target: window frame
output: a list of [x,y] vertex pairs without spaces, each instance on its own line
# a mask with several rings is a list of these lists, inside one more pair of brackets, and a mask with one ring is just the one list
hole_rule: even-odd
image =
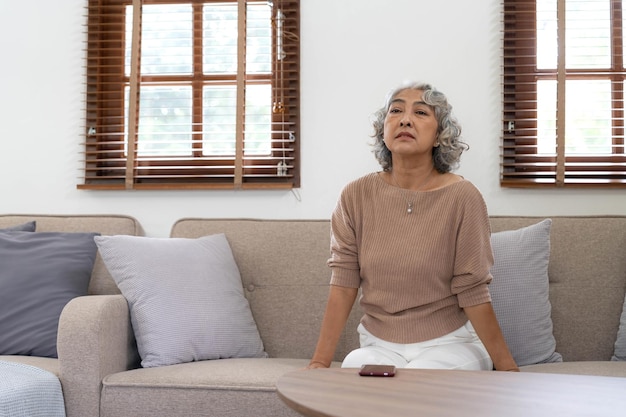
[[[565,48],[562,42],[558,44],[559,52],[557,69],[551,70],[538,70],[537,59],[536,0],[503,0],[503,68],[502,135],[500,181],[501,187],[524,188],[626,188],[626,156],[624,148],[624,85],[626,79],[623,57],[622,0],[610,0],[611,26],[611,67],[597,70],[565,68]],[[612,119],[611,154],[565,155],[565,137],[559,132],[565,132],[565,108],[560,104],[565,102],[565,81],[572,79],[611,79]],[[557,84],[557,145],[554,154],[538,154],[537,103],[537,82],[541,80],[556,80]],[[560,23],[565,13],[565,0],[558,0],[558,19]],[[565,29],[559,24],[559,39],[565,39]]]
[[[245,0],[88,0],[85,141],[85,164],[83,182],[76,188],[96,190],[141,189],[288,189],[300,187],[300,109],[299,66],[300,56],[299,25],[299,0],[274,0],[272,10],[272,72],[268,74],[244,74],[245,65],[240,58],[245,55],[246,30],[240,18],[238,48],[239,54],[238,71],[234,74],[204,74],[202,60],[202,5],[206,3],[231,3],[238,6],[239,15],[245,15],[247,4],[268,2]],[[140,75],[138,70],[140,66],[139,43],[135,42],[131,64],[135,69],[136,85],[133,87],[133,71],[128,77],[125,68],[125,8],[130,4],[140,8],[146,4],[191,4],[193,8],[194,41],[193,46],[193,75]],[[192,154],[185,156],[141,156],[136,153],[139,117],[139,86],[166,83],[180,83],[192,87]],[[202,86],[226,84],[237,86],[237,133],[235,155],[202,155],[203,131]],[[274,107],[271,117],[272,150],[270,155],[248,155],[244,154],[245,108],[245,86],[270,82]],[[276,21],[279,9],[284,15],[281,43],[287,57],[282,61],[277,59],[277,45],[278,33]],[[131,97],[126,128],[125,91],[130,85]],[[133,96],[133,88],[137,90],[137,97]],[[134,26],[142,24],[135,19]]]

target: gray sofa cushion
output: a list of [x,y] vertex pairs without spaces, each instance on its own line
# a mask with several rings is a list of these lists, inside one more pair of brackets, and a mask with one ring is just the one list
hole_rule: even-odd
[[593,376],[626,377],[626,361],[622,362],[600,361],[575,361],[571,362],[549,363],[530,365],[519,368],[524,372],[551,373],[562,374],[593,375]]
[[95,233],[25,232],[2,232],[0,236],[0,336],[0,354],[11,355],[28,355],[50,357],[57,357],[56,343],[59,317],[64,306],[74,297],[86,295],[96,255],[97,249],[93,241]]
[[105,264],[129,304],[132,323],[143,368],[155,367],[209,359],[255,357],[267,357],[247,300],[244,296],[240,275],[225,235],[219,234],[196,239],[176,238],[157,238],[122,236],[102,236],[95,239]]
[[551,219],[546,219],[536,224],[515,230],[493,233],[491,240],[495,260],[492,270],[493,280],[490,286],[493,306],[505,338],[513,356],[519,366],[541,363],[562,361],[561,355],[555,351],[556,343],[553,333],[549,295],[548,267],[550,252],[550,237]]
[[290,359],[280,358],[258,359],[237,358],[231,359],[179,364],[156,368],[143,368],[107,375],[102,382],[102,397],[101,416],[202,416],[239,417],[257,416],[292,417],[301,415],[287,406],[276,393],[276,383],[282,374],[304,368],[310,359]]

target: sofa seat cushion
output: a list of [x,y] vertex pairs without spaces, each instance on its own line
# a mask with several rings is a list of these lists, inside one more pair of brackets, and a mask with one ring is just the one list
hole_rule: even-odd
[[564,374],[590,375],[617,377],[626,377],[626,362],[596,361],[575,361],[571,362],[549,363],[524,366],[520,368],[522,372],[553,373]]
[[126,415],[155,417],[177,415],[213,415],[241,417],[241,410],[256,410],[256,415],[291,416],[298,415],[284,404],[275,392],[275,385],[279,377],[285,373],[305,367],[310,359],[240,358],[232,359],[209,360],[158,367],[136,369],[106,376],[103,381],[102,396],[102,417]]
[[247,358],[230,358],[232,359],[209,360],[185,363],[152,368],[141,368],[113,374],[106,377],[103,382],[105,388],[116,386],[152,388],[164,388],[171,387],[186,388],[260,390],[274,390],[275,383],[280,376],[287,372],[305,367],[308,363],[309,359]]

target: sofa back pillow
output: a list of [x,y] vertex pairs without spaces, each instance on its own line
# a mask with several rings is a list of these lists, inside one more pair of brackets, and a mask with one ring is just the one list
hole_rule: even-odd
[[241,277],[224,233],[195,239],[179,238],[159,238],[124,236],[103,236],[95,238],[105,264],[129,304],[131,320],[141,361],[142,367],[155,367],[202,360],[229,358],[267,357],[248,302],[243,293]]
[[546,219],[536,224],[515,230],[492,233],[491,242],[494,255],[494,264],[491,270],[493,277],[490,287],[493,307],[505,338],[513,356],[519,366],[550,362],[562,362],[562,357],[556,350],[556,341],[554,337],[551,315],[551,304],[549,298],[549,286],[548,269],[550,253],[550,241],[551,219]]
[[93,238],[98,233],[22,232],[0,232],[0,355],[27,355],[47,357],[57,357],[56,343],[59,319],[62,310],[71,299],[79,296],[86,295],[97,251]]

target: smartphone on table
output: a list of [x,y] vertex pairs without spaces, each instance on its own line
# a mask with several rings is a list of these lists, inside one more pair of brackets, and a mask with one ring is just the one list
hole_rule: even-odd
[[365,376],[392,377],[395,375],[396,369],[394,365],[386,365],[364,364],[361,368],[358,375]]

